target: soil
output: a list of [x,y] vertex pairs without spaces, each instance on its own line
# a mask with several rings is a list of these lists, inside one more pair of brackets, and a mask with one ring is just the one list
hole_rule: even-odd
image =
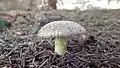
[[[19,20],[16,19],[13,23],[12,21],[12,26],[9,28],[4,29],[6,30],[1,31],[0,36],[0,68],[120,68],[120,10],[119,9],[115,10],[94,10],[78,11],[62,10],[64,11],[58,10],[60,11],[48,11],[45,13],[49,14],[53,14],[53,15],[57,14],[62,16],[63,17],[55,20],[69,20],[74,21],[78,23],[84,27],[87,31],[87,33],[88,39],[84,40],[85,41],[82,40],[78,37],[73,38],[69,38],[68,43],[68,47],[66,52],[65,55],[61,56],[55,54],[54,52],[54,48],[52,40],[50,41],[49,39],[48,41],[44,40],[39,37],[34,33],[30,32],[32,31],[32,28],[36,27],[35,25],[38,25],[38,21],[37,24],[36,24],[35,20],[30,19],[29,18],[30,21],[26,20],[27,17]],[[57,18],[53,16],[52,20],[50,19],[47,20],[47,22],[55,21],[54,20],[54,18]],[[40,24],[43,23],[45,22],[41,22]]]

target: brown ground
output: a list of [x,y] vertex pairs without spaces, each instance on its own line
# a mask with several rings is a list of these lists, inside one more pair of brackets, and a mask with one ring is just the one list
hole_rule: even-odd
[[[22,21],[23,19],[21,20],[12,22],[12,27],[6,30],[0,34],[0,68],[120,68],[120,19],[120,10],[92,10],[90,11],[79,12],[77,11],[52,11],[52,14],[59,14],[62,16],[61,20],[70,20],[78,22],[80,24],[85,27],[86,31],[87,29],[89,39],[82,43],[81,40],[79,40],[75,38],[70,38],[71,40],[68,44],[68,52],[63,56],[58,56],[53,53],[53,49],[54,47],[49,43],[45,41],[43,43],[39,43],[41,42],[40,38],[31,32],[33,30],[30,28],[34,27],[35,23],[31,22],[27,21],[29,20]],[[16,32],[18,33],[21,31],[25,33],[22,35],[17,35]],[[51,14],[51,12],[48,13]],[[49,19],[48,22],[50,21]]]

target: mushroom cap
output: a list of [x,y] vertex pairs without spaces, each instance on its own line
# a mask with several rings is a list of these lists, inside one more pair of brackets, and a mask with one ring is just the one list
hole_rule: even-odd
[[51,22],[43,26],[38,32],[38,36],[45,38],[54,37],[67,37],[76,35],[80,35],[78,34],[83,35],[85,32],[86,34],[86,32],[85,28],[78,24],[78,23],[71,21],[53,21],[55,22]]

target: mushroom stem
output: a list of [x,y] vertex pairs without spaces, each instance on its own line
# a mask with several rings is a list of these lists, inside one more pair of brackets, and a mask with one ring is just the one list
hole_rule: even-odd
[[60,37],[56,37],[55,40],[55,53],[57,53],[59,55],[63,55],[67,49],[66,39]]

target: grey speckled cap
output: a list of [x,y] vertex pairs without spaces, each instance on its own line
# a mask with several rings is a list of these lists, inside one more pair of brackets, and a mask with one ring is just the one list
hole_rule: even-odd
[[81,34],[79,35],[86,33],[86,30],[83,28],[85,27],[83,27],[77,23],[72,21],[53,21],[55,22],[51,22],[43,26],[38,32],[38,36],[46,38],[51,37],[66,37],[74,35],[76,35]]

